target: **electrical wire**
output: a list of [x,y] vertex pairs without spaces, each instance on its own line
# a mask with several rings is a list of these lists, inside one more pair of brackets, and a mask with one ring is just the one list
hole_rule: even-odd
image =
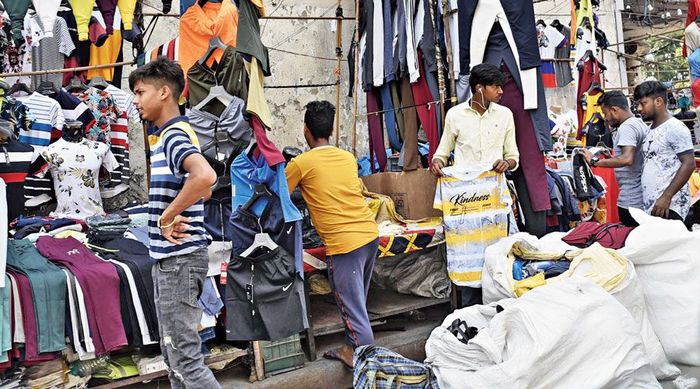
[[285,89],[308,88],[323,87],[336,86],[340,84],[337,80],[336,82],[330,83],[308,84],[304,84],[282,85],[265,85],[264,88],[267,89]]
[[317,59],[333,61],[337,61],[337,58],[323,57],[306,54],[301,53],[297,52],[274,48],[268,48],[268,50],[280,52],[299,56]]
[[[314,20],[307,23],[299,29],[290,35],[285,39],[277,43],[272,45],[268,45],[268,47],[277,48],[283,44],[289,42],[290,40],[309,28],[312,24],[313,24],[318,20]],[[320,16],[326,16],[327,13],[336,8],[336,5],[334,4],[323,12]]]

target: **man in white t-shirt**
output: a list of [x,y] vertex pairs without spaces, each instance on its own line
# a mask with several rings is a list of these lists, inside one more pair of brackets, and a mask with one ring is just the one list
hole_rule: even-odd
[[693,143],[688,128],[681,122],[670,114],[666,108],[667,100],[667,88],[661,83],[657,81],[648,81],[636,86],[634,96],[639,111],[646,122],[651,120],[652,124],[643,144],[644,164],[642,176],[642,187],[645,210],[652,215],[668,219],[684,220],[688,213],[690,205],[689,179],[695,168]]

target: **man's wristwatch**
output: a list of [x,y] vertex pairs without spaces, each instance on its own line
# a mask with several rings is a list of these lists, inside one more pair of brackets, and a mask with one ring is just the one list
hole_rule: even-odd
[[600,160],[600,158],[596,156],[595,156],[591,158],[590,163],[591,166],[596,167],[597,165]]

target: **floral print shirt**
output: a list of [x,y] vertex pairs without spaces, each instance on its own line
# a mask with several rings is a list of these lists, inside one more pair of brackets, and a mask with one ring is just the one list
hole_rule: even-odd
[[88,131],[86,135],[88,139],[108,144],[111,144],[111,127],[112,123],[116,122],[121,114],[121,112],[112,96],[109,92],[93,87],[91,87],[77,96],[81,99],[80,100],[86,103],[90,109],[95,119],[95,123]]
[[100,166],[111,172],[119,165],[107,144],[86,139],[76,142],[69,142],[63,139],[59,140],[43,149],[41,155],[47,164],[38,175],[44,175],[47,170],[51,172],[58,204],[56,209],[50,216],[83,219],[95,215],[104,215],[99,187],[99,176]]

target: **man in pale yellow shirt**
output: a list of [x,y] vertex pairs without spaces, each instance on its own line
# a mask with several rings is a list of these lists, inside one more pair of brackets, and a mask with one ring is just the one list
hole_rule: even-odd
[[[501,173],[518,168],[519,154],[516,143],[513,113],[507,108],[498,104],[503,94],[502,86],[505,81],[505,75],[493,64],[479,64],[471,70],[469,79],[472,96],[469,100],[450,109],[445,118],[445,125],[442,137],[432,161],[431,170],[436,176],[443,176],[442,170],[447,164],[450,154],[454,151],[454,166],[472,165],[491,166],[493,171]],[[459,307],[464,307],[482,303],[481,289],[464,286],[456,286],[460,297]]]
[[507,108],[498,104],[503,94],[502,86],[506,78],[496,66],[489,64],[481,64],[476,66],[471,70],[469,82],[473,98],[450,109],[445,118],[445,125],[442,137],[432,161],[431,170],[436,176],[442,176],[442,168],[446,166],[450,153],[454,152],[454,165],[491,165],[493,170],[500,173],[517,168],[519,157],[515,136],[515,128],[512,112]]
[[314,101],[306,105],[304,136],[311,149],[290,161],[285,170],[290,194],[299,185],[315,228],[326,246],[327,263],[330,282],[345,327],[346,345],[326,353],[324,357],[341,361],[349,367],[353,367],[353,352],[356,347],[375,343],[366,306],[367,295],[378,247],[378,228],[373,214],[369,208],[362,193],[362,187],[357,170],[357,162],[353,155],[330,145],[329,140],[333,130],[335,107],[327,101]]

